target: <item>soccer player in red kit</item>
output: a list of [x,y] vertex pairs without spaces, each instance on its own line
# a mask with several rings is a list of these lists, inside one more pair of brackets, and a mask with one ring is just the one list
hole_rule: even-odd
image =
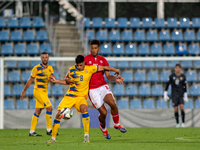
[[[108,80],[112,81],[116,81],[122,84],[124,79],[122,77],[118,76],[117,77],[110,75],[109,71],[101,71],[103,72],[98,72],[92,75],[92,77],[90,81],[89,90],[89,98],[94,107],[98,110],[100,114],[99,114],[98,118],[100,123],[100,128],[105,138],[110,139],[111,137],[107,130],[106,125],[106,120],[107,110],[104,104],[105,103],[106,103],[110,106],[111,110],[111,114],[114,122],[114,128],[119,130],[123,133],[127,132],[125,128],[120,124],[119,123],[119,117],[118,108],[115,101],[114,97],[107,83],[104,78],[104,72]],[[91,54],[85,56],[85,61],[86,65],[96,65],[109,66],[109,64],[105,58],[97,54],[100,49],[100,41],[96,39],[92,39],[90,43],[90,48]]]

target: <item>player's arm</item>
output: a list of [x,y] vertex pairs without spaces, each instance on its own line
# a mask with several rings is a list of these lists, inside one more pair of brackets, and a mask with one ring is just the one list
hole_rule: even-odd
[[110,72],[109,71],[105,71],[106,78],[110,81],[116,81],[121,84],[123,84],[124,78],[123,78],[120,76],[116,76],[110,75]]
[[69,85],[71,83],[72,84],[73,83],[74,85],[74,82],[69,79],[68,74],[65,78],[65,80],[57,80],[55,77],[51,76],[50,79],[51,82],[54,83],[65,85]]
[[170,74],[168,81],[167,81],[164,93],[164,99],[165,101],[169,100],[168,93],[167,91],[169,86],[171,83],[171,76]]
[[98,66],[98,71],[111,71],[115,72],[115,74],[119,75],[119,69],[114,68],[109,66],[104,66],[98,65],[97,68]]
[[30,77],[26,83],[26,85],[25,85],[23,90],[22,91],[21,96],[21,100],[23,100],[25,96],[25,92],[31,84],[32,83],[34,78],[32,77]]
[[187,89],[187,84],[186,86],[187,81],[185,76],[184,78],[184,82],[183,80],[184,84],[183,82],[184,90],[184,101],[188,102]]

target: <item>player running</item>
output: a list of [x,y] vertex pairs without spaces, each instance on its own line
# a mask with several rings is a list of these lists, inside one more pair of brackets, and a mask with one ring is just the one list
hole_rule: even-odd
[[48,141],[45,143],[56,143],[56,137],[59,127],[60,129],[60,124],[61,118],[60,113],[61,109],[66,108],[66,107],[70,108],[74,106],[77,111],[78,112],[82,114],[82,120],[84,128],[84,134],[85,132],[84,139],[84,143],[88,143],[89,141],[89,131],[90,119],[89,115],[87,111],[87,97],[89,88],[89,84],[92,74],[97,72],[99,71],[108,70],[116,72],[116,74],[119,74],[119,70],[108,66],[99,66],[101,65],[93,66],[89,66],[85,65],[84,56],[80,55],[78,55],[75,60],[76,65],[71,67],[65,79],[66,80],[56,80],[55,77],[50,77],[50,79],[53,83],[57,83],[65,85],[69,85],[68,91],[67,92],[64,96],[58,107],[58,111],[54,120],[54,123],[52,131],[52,138]]
[[[107,110],[104,104],[105,103],[106,103],[110,106],[111,110],[111,114],[114,122],[114,128],[119,130],[123,133],[127,132],[125,128],[120,124],[119,123],[119,117],[118,108],[112,93],[107,83],[104,78],[104,72],[108,80],[112,81],[116,81],[122,84],[124,80],[122,77],[118,76],[117,77],[110,75],[109,71],[102,71],[94,74],[92,76],[89,87],[89,96],[90,100],[93,105],[99,112],[100,113],[98,117],[100,124],[100,128],[103,134],[106,139],[110,139],[111,137],[107,130],[106,125],[106,120]],[[85,56],[85,61],[86,65],[98,65],[109,66],[109,65],[106,59],[98,54],[98,53],[100,49],[100,41],[96,39],[92,39],[90,43],[90,48],[91,54]]]
[[33,116],[32,119],[31,126],[29,134],[29,136],[43,136],[38,134],[35,131],[40,113],[41,113],[42,109],[46,108],[46,119],[47,131],[47,135],[51,135],[52,130],[51,129],[52,113],[52,109],[53,111],[52,105],[48,97],[48,88],[49,78],[52,74],[53,76],[53,67],[47,64],[49,59],[48,53],[44,52],[41,55],[41,59],[42,63],[35,66],[32,70],[31,75],[26,84],[21,94],[21,100],[23,100],[25,96],[25,92],[34,80],[35,81],[34,92],[34,96],[36,99],[35,111]]
[[180,106],[182,121],[181,127],[185,127],[184,123],[185,121],[184,103],[184,101],[188,102],[187,91],[186,87],[186,83],[187,83],[185,75],[181,73],[181,66],[180,64],[176,64],[175,67],[175,73],[172,73],[169,77],[168,81],[166,85],[164,95],[164,99],[165,101],[169,100],[169,97],[167,95],[167,91],[170,83],[171,85],[171,97],[173,104],[172,102],[174,109],[174,113],[177,125],[176,123],[176,126],[177,128],[180,127],[179,121],[178,106],[179,104]]

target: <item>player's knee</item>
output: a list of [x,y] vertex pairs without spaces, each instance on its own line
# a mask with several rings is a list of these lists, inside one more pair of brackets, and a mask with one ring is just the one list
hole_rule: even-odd
[[106,118],[107,114],[107,110],[104,110],[100,112],[100,115],[104,118]]
[[52,112],[53,111],[53,107],[51,106],[50,105],[47,109],[47,111]]
[[61,119],[60,112],[59,110],[58,113],[57,113],[55,118],[57,119]]

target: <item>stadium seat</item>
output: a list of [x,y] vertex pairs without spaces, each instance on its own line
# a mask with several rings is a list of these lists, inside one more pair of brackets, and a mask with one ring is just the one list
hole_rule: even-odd
[[192,96],[200,96],[200,85],[192,85],[190,88],[190,92]]
[[197,41],[200,41],[200,31],[197,31],[196,35],[197,37]]
[[[104,41],[108,41],[108,39],[107,30],[99,30],[98,32],[97,30],[96,37],[97,39],[102,42]],[[93,37],[93,39],[94,39],[94,38]]]
[[148,44],[140,44],[138,47],[138,53],[141,55],[150,55],[150,52]]
[[21,18],[20,19],[20,27],[23,28],[31,28],[31,22],[29,17],[23,17]]
[[13,96],[20,96],[23,89],[23,85],[21,84],[14,84],[13,87]]
[[113,94],[116,96],[125,96],[125,90],[123,85],[117,85],[119,84],[113,86]]
[[56,65],[55,61],[48,61],[48,64],[54,68],[56,67]]
[[130,67],[133,68],[142,68],[142,62],[140,61],[130,61]]
[[13,41],[17,41],[15,42],[19,41],[22,41],[22,38],[21,31],[20,31],[14,30],[16,31],[12,31],[11,34],[11,40]]
[[60,79],[60,77],[59,72],[55,71],[54,72],[55,77],[56,75],[56,79]]
[[198,108],[199,110],[200,106],[200,99],[196,99],[198,100],[195,100],[195,108]]
[[1,49],[2,55],[7,55],[5,56],[9,55],[13,55],[14,53],[13,54],[12,44],[2,44],[2,45]]
[[14,101],[12,100],[4,100],[4,109],[6,110],[11,109],[15,109]]
[[155,27],[158,28],[166,28],[165,21],[163,18],[155,18],[154,22],[155,20]]
[[9,34],[7,30],[2,30],[4,31],[0,31],[0,41],[10,41]]
[[135,44],[127,44],[126,47],[126,54],[129,55],[137,55],[137,49]]
[[193,104],[193,100],[189,99],[187,103],[186,101],[184,104],[184,109],[193,109],[194,108]]
[[43,43],[45,44],[41,44],[40,47],[40,53],[45,52],[49,53],[47,54],[52,54],[51,45],[48,43]]
[[153,31],[147,31],[147,41],[151,42],[158,41],[158,37],[157,32],[156,30],[151,30]]
[[117,56],[121,55],[125,55],[124,46],[121,44],[114,44],[113,47],[113,51],[114,55],[118,55]]
[[58,107],[60,103],[60,102],[63,100],[60,99],[56,100],[56,109],[58,109]]
[[7,97],[11,97],[12,96],[11,89],[9,85],[4,85],[4,96]]
[[2,17],[0,17],[0,28],[6,28],[6,23],[4,18]]
[[21,69],[26,69],[30,68],[29,61],[18,61],[18,67]]
[[102,20],[103,22],[102,18],[98,17],[94,17],[93,19],[92,17],[93,26],[92,24],[93,28],[103,28]]
[[128,30],[124,30],[126,31],[122,31],[122,41],[126,42],[133,41],[132,31]]
[[[33,97],[34,85],[32,85],[34,84],[30,85],[28,89],[26,91],[26,96],[28,96]],[[30,78],[30,75],[29,76]]]
[[171,85],[169,85],[167,92],[168,92],[168,96],[172,95],[171,94]]
[[86,28],[90,28],[91,27],[90,22],[90,18],[88,17],[85,17],[83,20],[85,29]]
[[176,53],[179,55],[188,55],[187,48],[186,44],[177,44],[176,47]]
[[126,99],[121,99],[117,100],[117,105],[119,109],[128,109],[129,107],[128,100]]
[[188,82],[197,82],[198,80],[197,81],[197,76],[196,71],[192,70],[194,71],[187,71],[186,74],[186,78]]
[[152,99],[144,99],[143,102],[143,108],[148,109],[154,109],[155,107],[154,100]]
[[166,61],[157,61],[155,62],[156,68],[162,69],[163,68],[168,68],[167,63]]
[[168,108],[167,103],[167,102],[162,99],[158,99],[156,102],[156,107],[159,108]]
[[200,68],[200,61],[196,60],[195,62],[194,60],[194,68]]
[[118,60],[117,65],[120,69],[128,69],[129,68],[129,64],[128,61],[119,61]]
[[16,108],[19,109],[28,109],[28,105],[26,100],[21,101],[23,100],[17,100],[16,104]]
[[20,76],[18,71],[10,71],[8,75],[8,78],[9,82],[13,83],[20,82]]
[[26,55],[26,51],[25,46],[24,44],[15,44],[14,51],[16,55]]
[[162,48],[161,44],[152,44],[151,47],[151,54],[155,56],[159,55],[163,55]]
[[128,26],[127,22],[128,22],[127,18],[123,17],[121,17],[117,19],[119,29],[120,28],[128,28]]
[[200,28],[200,18],[192,18],[192,27],[195,28]]
[[133,28],[140,28],[141,27],[140,24],[140,19],[137,17],[133,17],[131,18],[130,19],[130,27]]
[[100,47],[100,53],[103,55],[112,55],[112,52],[110,44],[102,44]]
[[165,30],[167,31],[160,31],[159,33],[159,37],[160,41],[171,41],[170,35],[169,31]]
[[18,20],[15,16],[15,18],[8,18],[8,19],[7,23],[9,28],[19,28],[19,25]]
[[130,108],[133,109],[141,109],[142,107],[141,100],[139,99],[132,99],[130,102]]
[[143,61],[143,67],[146,68],[154,68],[155,66],[154,67],[154,62],[152,61]]
[[158,72],[156,71],[149,71],[147,74],[147,80],[150,82],[159,82]]
[[181,61],[181,64],[182,68],[193,68],[192,61]]
[[167,24],[168,28],[178,28],[177,19],[175,18],[167,18]]
[[28,82],[26,81],[30,78],[31,72],[32,71],[23,71],[21,77],[23,82]]
[[33,44],[35,43],[31,44],[28,44],[27,47],[27,53],[30,55],[39,55],[39,52],[37,44]]
[[64,94],[62,85],[53,85],[52,88],[52,94],[55,96],[63,96]]
[[196,41],[195,35],[194,31],[185,31],[184,33],[184,37],[185,41],[189,42],[194,41]]
[[122,40],[120,39],[120,35],[119,31],[115,30],[111,31],[109,33],[109,40],[113,42],[116,42]]
[[31,68],[32,68],[37,65],[41,63],[41,61],[31,61]]
[[115,19],[111,18],[105,18],[105,27],[109,29],[112,28],[116,28],[115,21]]
[[126,95],[129,96],[138,96],[138,90],[136,86],[132,84],[130,84],[126,86]]
[[34,32],[31,30],[27,30],[29,31],[24,31],[24,40],[27,41],[35,41],[35,39]]
[[200,44],[190,44],[188,47],[188,51],[190,55],[199,55],[200,54],[199,45]]
[[162,85],[153,85],[152,88],[152,95],[155,96],[163,96],[163,90]]
[[142,18],[143,26],[143,28],[153,28],[152,19],[153,18],[149,18],[145,17],[147,18]]
[[139,95],[142,96],[150,96],[151,94],[150,90],[150,86],[148,85],[140,85],[139,88]]
[[138,30],[140,31],[135,31],[134,33],[134,37],[135,41],[139,42],[146,41],[145,36],[145,34],[143,30]]
[[168,67],[171,68],[175,68],[175,65],[180,63],[178,62],[180,61],[173,60],[175,61],[168,61]]
[[170,75],[170,71],[162,71],[160,74],[160,81],[163,82],[167,82]]
[[37,28],[41,28],[45,27],[44,24],[43,18],[39,17],[35,17],[34,19],[33,17],[33,21],[32,24],[33,22],[33,27]]
[[116,61],[108,61],[110,67],[112,67],[116,68],[117,66],[116,65]]
[[36,32],[36,39],[39,41],[48,41],[48,39],[47,32],[44,30],[40,30]]
[[17,68],[17,64],[16,61],[5,61],[5,68],[10,69],[16,69]]
[[35,109],[36,101],[35,99],[31,99],[29,103],[29,108],[31,109]]
[[95,35],[94,30],[87,30],[86,33],[88,40],[91,41],[93,39],[95,39]]
[[52,94],[52,93],[49,86],[48,85],[48,89],[47,93],[48,91],[48,96],[51,96]]
[[8,82],[7,73],[8,72],[4,71],[4,82]]
[[172,31],[172,40],[176,42],[183,41],[183,38],[182,31],[181,31],[175,30],[177,31]]
[[123,79],[124,77],[124,82],[133,82],[133,75],[132,71],[123,71],[121,76],[122,76]]
[[135,74],[134,78],[136,82],[146,82],[146,78],[145,73],[144,71],[136,71]]
[[180,23],[180,27],[183,28],[190,28],[191,27],[190,24],[190,19],[188,18],[181,18],[179,19]]

